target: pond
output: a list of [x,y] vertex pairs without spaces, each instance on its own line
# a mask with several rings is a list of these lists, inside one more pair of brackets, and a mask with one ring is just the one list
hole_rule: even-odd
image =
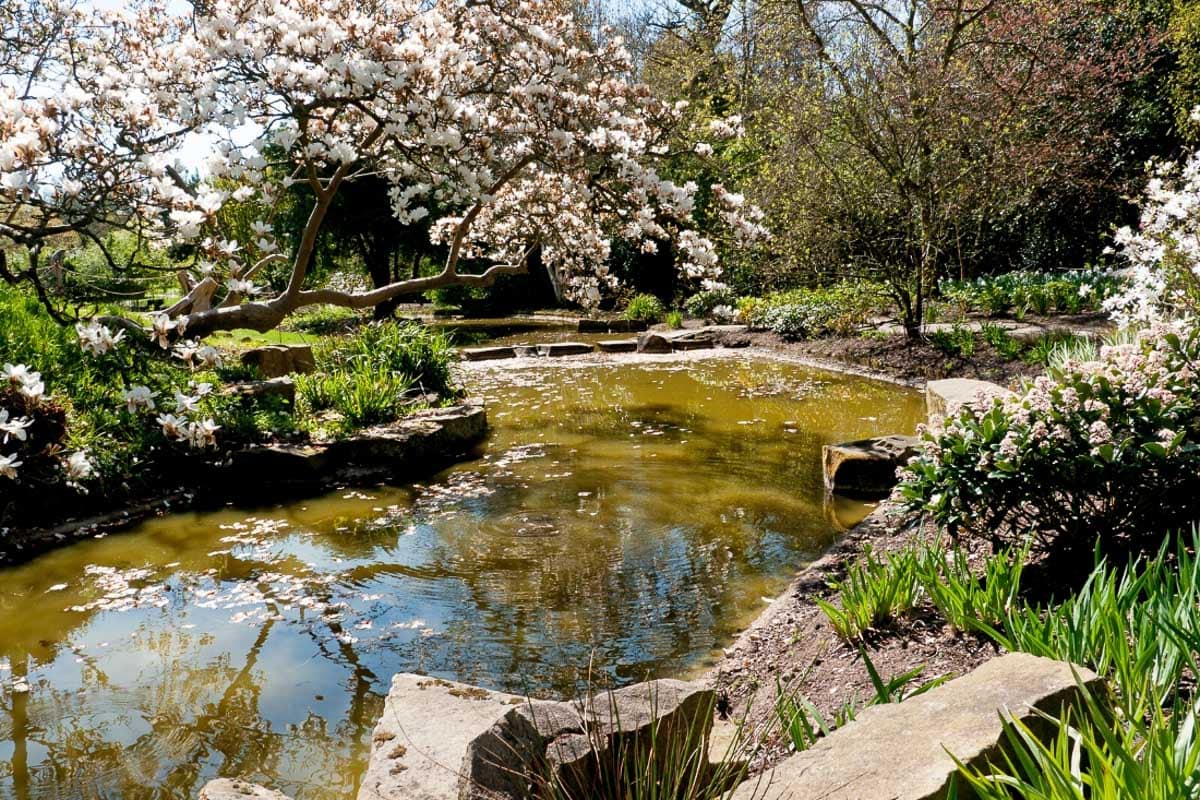
[[[352,799],[367,753],[368,740],[393,672],[414,670],[522,693],[570,692],[587,683],[621,683],[700,670],[836,533],[823,497],[819,458],[822,443],[914,429],[923,412],[922,399],[910,390],[773,361],[737,356],[523,367],[495,366],[468,371],[466,381],[488,401],[492,431],[483,454],[416,486],[346,490],[284,506],[181,514],[145,523],[129,533],[77,543],[0,573],[0,798],[189,798],[218,773],[261,781],[303,800]],[[866,508],[850,504],[837,513],[861,517]]]

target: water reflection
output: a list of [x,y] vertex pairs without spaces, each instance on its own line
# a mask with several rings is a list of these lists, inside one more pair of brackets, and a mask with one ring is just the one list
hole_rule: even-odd
[[485,456],[415,487],[343,491],[288,506],[175,516],[150,522],[131,533],[74,545],[0,574],[0,798],[186,798],[215,775],[237,775],[266,782],[305,800],[352,797],[389,676],[399,670],[417,670],[510,690],[569,691],[587,676],[620,684],[655,674],[679,674],[703,662],[783,586],[794,567],[824,546],[833,533],[822,504],[819,453],[821,443],[915,428],[921,404],[914,392],[785,365],[736,359],[707,359],[680,365],[479,370],[469,380],[489,400],[494,430]]

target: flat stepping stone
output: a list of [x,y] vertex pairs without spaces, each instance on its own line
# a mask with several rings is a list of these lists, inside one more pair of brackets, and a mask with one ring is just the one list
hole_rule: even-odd
[[236,779],[217,779],[207,783],[199,792],[199,800],[291,800],[287,796],[280,792],[259,785]]
[[716,345],[712,339],[704,338],[679,338],[671,340],[672,349],[678,351],[685,351],[707,349],[712,349]]
[[980,402],[989,403],[996,398],[1004,399],[1013,396],[1013,392],[1002,386],[986,381],[970,379],[946,379],[930,381],[926,384],[926,400],[928,420],[931,425],[940,425],[946,417],[956,415],[964,405]]
[[537,351],[539,356],[548,357],[557,357],[584,354],[594,352],[595,348],[592,344],[573,342],[562,342],[558,343],[541,344],[537,346]]
[[636,352],[638,345],[637,339],[626,339],[624,340],[604,340],[598,342],[598,346],[601,352],[610,353],[621,353]]
[[954,757],[967,765],[983,769],[998,753],[1004,740],[1004,719],[1018,719],[1039,729],[1040,712],[1057,717],[1066,705],[1082,700],[1077,680],[1097,696],[1103,696],[1103,682],[1088,669],[1023,653],[1012,653],[988,661],[969,674],[901,703],[873,706],[859,713],[856,720],[817,742],[811,749],[790,756],[759,782],[752,778],[733,794],[731,800],[749,800],[766,797],[784,800],[943,800],[959,772]]
[[462,357],[469,361],[479,361],[514,358],[516,355],[514,348],[507,346],[492,346],[488,347],[466,348],[460,350]]

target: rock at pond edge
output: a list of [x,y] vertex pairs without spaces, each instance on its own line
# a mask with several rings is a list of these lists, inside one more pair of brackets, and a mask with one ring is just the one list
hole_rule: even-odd
[[920,452],[921,440],[914,436],[892,435],[822,446],[822,459],[826,491],[853,498],[873,499],[887,496],[898,481],[896,471]]
[[211,781],[204,785],[201,789],[198,796],[199,800],[291,800],[287,796],[280,792],[255,784],[243,780],[222,778]]

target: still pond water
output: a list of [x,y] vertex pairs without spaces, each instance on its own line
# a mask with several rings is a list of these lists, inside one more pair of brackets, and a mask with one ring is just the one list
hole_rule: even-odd
[[[700,669],[835,533],[822,499],[819,453],[822,443],[914,429],[923,410],[920,396],[900,388],[779,363],[738,357],[637,364],[480,369],[467,374],[468,385],[488,400],[492,433],[482,455],[418,486],[345,490],[286,506],[183,514],[146,523],[130,533],[79,543],[0,573],[0,798],[189,798],[217,774],[267,782],[301,800],[352,798],[391,674],[414,670],[513,691],[568,692],[587,680],[620,683]],[[838,512],[852,518],[864,510],[849,505]]]

